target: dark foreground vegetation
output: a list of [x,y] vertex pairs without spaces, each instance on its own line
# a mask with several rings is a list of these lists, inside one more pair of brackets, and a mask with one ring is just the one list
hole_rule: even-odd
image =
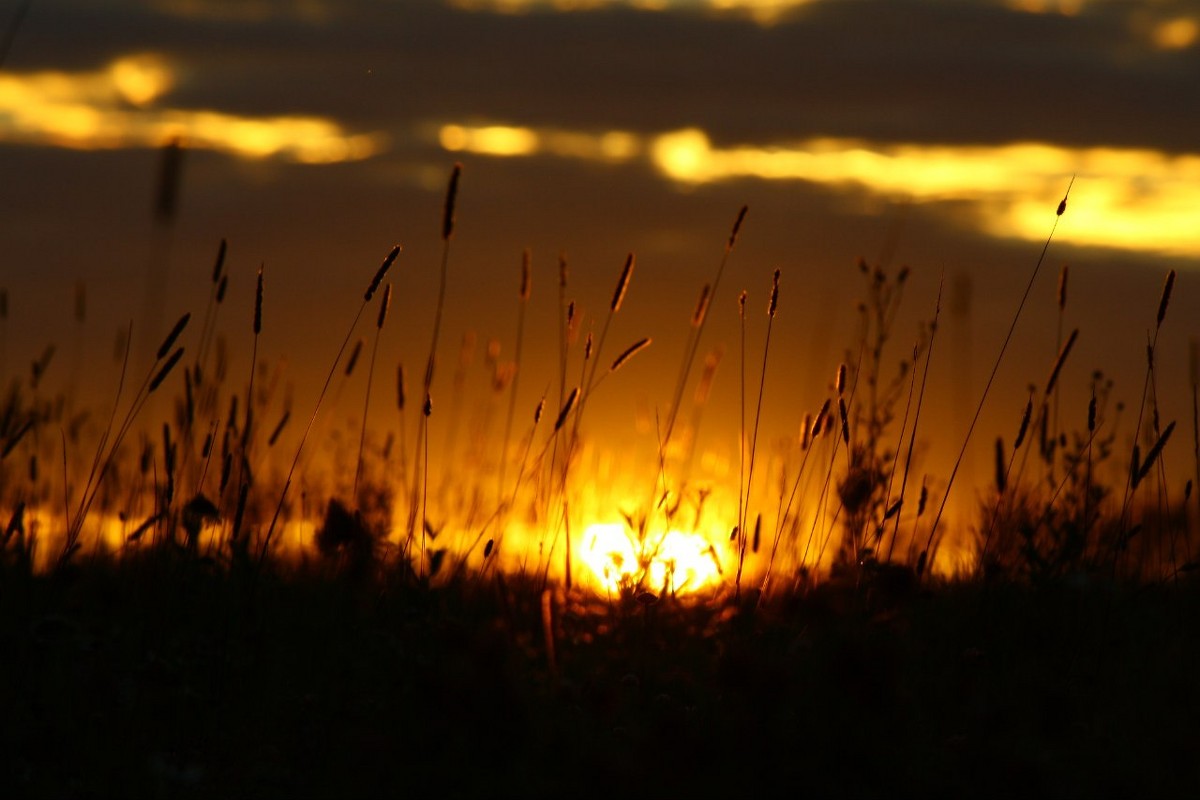
[[909,586],[824,584],[810,592],[757,603],[754,594],[689,602],[668,598],[590,600],[497,579],[426,589],[404,582],[355,583],[310,573],[224,573],[197,561],[160,554],[112,563],[93,562],[47,577],[6,574],[0,604],[1,781],[8,797],[80,797],[627,796],[744,796],[763,786],[780,795],[893,796],[1186,796],[1200,784],[1200,692],[1195,675],[1200,658],[1200,586],[1154,587],[1076,580],[1035,587],[1008,582]]

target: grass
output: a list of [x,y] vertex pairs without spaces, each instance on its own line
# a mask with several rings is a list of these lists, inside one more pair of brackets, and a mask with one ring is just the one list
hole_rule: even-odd
[[[369,591],[306,569],[249,583],[196,562],[156,554],[15,584],[7,582],[0,632],[7,644],[0,691],[5,713],[2,781],[19,796],[370,796],[415,791],[461,794],[659,793],[740,794],[759,786],[867,797],[899,790],[931,796],[1057,796],[1162,795],[1192,786],[1200,774],[1192,758],[1199,602],[1195,590],[944,585],[898,603],[877,594],[820,590],[760,606],[667,600],[648,605],[627,597],[611,605],[509,581],[421,590],[394,584]],[[541,602],[547,597],[556,664],[548,660]]]
[[[722,350],[707,357],[689,416],[685,396],[707,317],[734,298],[718,292],[748,210],[740,209],[712,280],[701,289],[647,473],[632,476],[631,500],[600,494],[584,412],[620,390],[627,361],[657,356],[643,336],[612,359],[601,351],[631,285],[632,253],[602,316],[592,320],[585,299],[570,301],[565,260],[560,260],[557,376],[522,376],[547,386],[533,418],[523,422],[515,404],[531,277],[526,253],[518,297],[516,362],[489,356],[493,380],[481,404],[502,419],[502,435],[476,435],[444,481],[430,474],[430,425],[443,424],[434,376],[461,165],[453,167],[443,215],[441,281],[418,418],[405,419],[404,368],[398,368],[399,437],[368,434],[366,412],[392,286],[381,294],[361,420],[330,467],[301,457],[339,368],[363,314],[401,249],[394,246],[370,282],[286,470],[271,458],[292,410],[259,381],[258,342],[271,309],[259,269],[253,319],[230,324],[253,335],[246,387],[227,386],[218,312],[228,281],[222,240],[193,360],[184,362],[188,314],[168,334],[122,418],[118,413],[130,357],[126,332],[113,409],[91,441],[46,394],[50,357],[38,358],[29,384],[12,378],[0,400],[0,783],[19,796],[365,796],[412,791],[486,795],[592,793],[742,795],[759,786],[848,795],[1161,795],[1191,789],[1200,778],[1193,759],[1200,610],[1188,489],[1172,494],[1165,459],[1177,421],[1159,419],[1154,356],[1175,276],[1169,276],[1155,317],[1137,429],[1123,438],[1111,407],[1112,379],[1093,374],[1085,427],[1057,399],[1078,330],[1062,341],[1065,273],[1060,277],[1059,329],[1044,389],[1033,388],[1010,452],[996,438],[997,478],[969,532],[938,526],[956,475],[918,474],[913,452],[942,431],[921,419],[943,298],[903,359],[889,356],[909,270],[860,264],[865,287],[858,338],[794,438],[774,449],[759,444],[771,332],[778,311],[779,271],[773,273],[751,429],[742,410],[736,499],[724,505],[694,465],[694,440]],[[615,504],[634,555],[606,590],[585,566],[587,504]],[[672,527],[700,531],[722,576],[697,593],[679,563],[654,572]],[[176,414],[141,420],[149,393],[174,393]],[[953,534],[973,560],[951,573],[938,549]],[[739,371],[745,400],[746,342],[760,324],[743,316]],[[600,337],[575,347],[582,326],[598,321]],[[982,409],[1010,340],[1006,338],[978,406]],[[268,436],[254,434],[265,419],[279,420]],[[118,537],[99,546],[102,524]]]

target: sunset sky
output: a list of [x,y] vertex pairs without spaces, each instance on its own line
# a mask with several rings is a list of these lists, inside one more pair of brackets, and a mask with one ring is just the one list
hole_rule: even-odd
[[[394,403],[394,364],[423,362],[437,284],[442,202],[451,165],[463,163],[442,360],[452,364],[467,330],[512,354],[522,251],[533,254],[534,285],[521,404],[531,410],[554,377],[557,258],[566,254],[571,296],[598,329],[627,252],[638,258],[628,299],[611,332],[609,356],[644,335],[655,344],[603,389],[616,429],[666,402],[696,297],[712,275],[739,207],[751,209],[719,294],[704,348],[726,346],[719,395],[732,409],[737,389],[737,292],[749,291],[747,370],[757,376],[772,272],[783,271],[764,413],[782,434],[818,405],[854,336],[859,258],[913,269],[893,342],[895,358],[907,353],[945,275],[946,299],[932,373],[940,446],[956,448],[1073,175],[1071,196],[990,403],[983,453],[998,433],[1012,440],[1030,383],[1044,384],[1057,350],[1055,287],[1062,264],[1071,267],[1065,327],[1081,333],[1062,380],[1082,424],[1093,369],[1116,379],[1116,397],[1136,408],[1142,388],[1145,349],[1167,270],[1180,272],[1160,343],[1160,390],[1166,418],[1191,419],[1188,342],[1198,331],[1200,233],[1200,3],[1087,0],[759,0],[134,0],[0,2],[0,29],[13,33],[0,79],[0,285],[8,293],[2,359],[5,384],[53,341],[61,383],[71,374],[106,398],[113,388],[113,341],[118,327],[163,328],[184,311],[202,312],[218,242],[229,240],[230,294],[220,320],[236,359],[248,348],[255,272],[262,264],[267,286],[261,354],[286,363],[297,409],[310,405],[374,270],[394,243],[405,247],[390,276],[397,296],[379,354],[386,374],[377,407]],[[175,218],[166,223],[153,217],[161,145],[175,135],[185,146]],[[71,311],[78,285],[86,286],[87,320],[76,324]],[[167,293],[146,307],[156,279]]]

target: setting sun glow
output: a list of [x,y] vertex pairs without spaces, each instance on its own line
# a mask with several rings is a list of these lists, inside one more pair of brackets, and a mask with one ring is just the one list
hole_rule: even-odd
[[637,580],[646,563],[643,586],[653,591],[661,590],[676,593],[691,592],[715,585],[720,581],[721,569],[715,547],[701,534],[671,530],[663,534],[648,536],[643,548],[643,555],[639,557],[637,544],[623,523],[595,523],[586,529],[582,538],[582,558],[598,588],[607,591],[617,591],[624,585]]

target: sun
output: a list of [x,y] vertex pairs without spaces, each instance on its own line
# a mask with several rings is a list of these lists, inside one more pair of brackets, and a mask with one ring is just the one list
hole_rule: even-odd
[[611,592],[633,585],[641,585],[652,590],[673,593],[689,593],[716,586],[722,579],[723,570],[715,547],[706,537],[698,533],[675,530],[649,534],[640,543],[624,523],[595,523],[586,528],[582,537],[581,558],[587,568],[589,581],[598,591]]

